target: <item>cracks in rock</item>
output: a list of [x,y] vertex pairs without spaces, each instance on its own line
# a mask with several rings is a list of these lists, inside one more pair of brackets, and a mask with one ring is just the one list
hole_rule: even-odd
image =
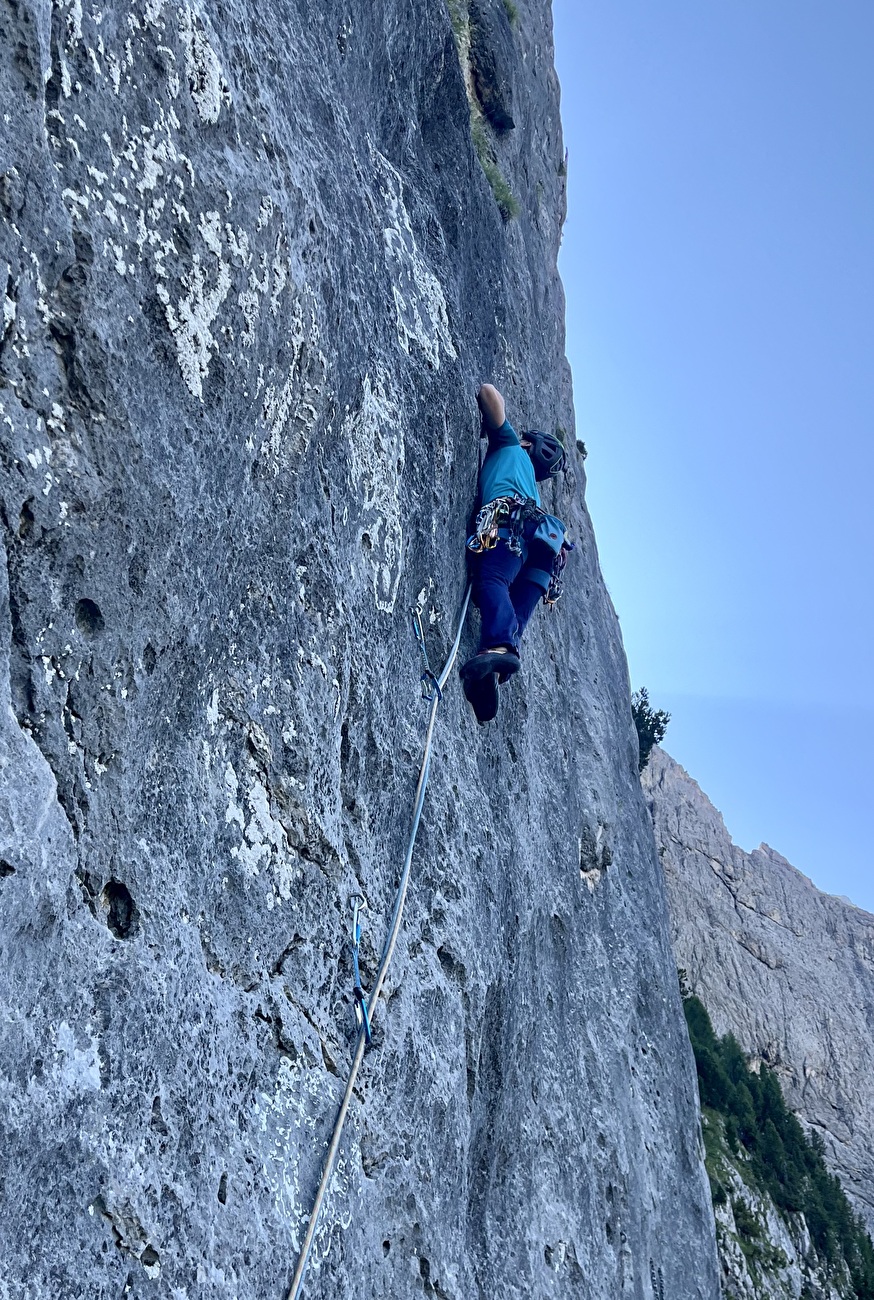
[[613,851],[611,845],[605,838],[605,833],[609,833],[609,824],[599,820],[594,831],[590,825],[583,825],[578,840],[579,875],[592,894],[613,863]]
[[341,1076],[337,1063],[331,1055],[324,1040],[320,1038],[320,1044],[323,1061],[327,1071],[339,1080]]
[[741,934],[733,936],[738,944],[747,952],[768,969],[772,971],[783,968],[783,962],[778,957],[771,960],[761,954],[754,945],[754,941]]
[[323,1032],[311,1014],[293,995],[286,985],[284,991],[287,999],[303,1017],[321,1040]]
[[[78,842],[80,833],[79,821],[71,793],[64,788],[59,771],[40,733],[36,694],[33,676],[33,659],[26,634],[24,617],[12,561],[14,552],[10,553],[4,547],[11,635],[9,663],[9,686],[12,711],[20,731],[33,742],[54,778],[54,797],[69,826],[74,842]],[[7,517],[3,511],[2,523],[13,542],[13,547],[20,544],[20,538],[10,529]],[[48,804],[36,829],[41,829],[50,808]]]
[[75,870],[74,875],[79,884],[83,902],[97,919],[97,901],[99,893],[99,884],[88,870],[80,864]]
[[5,287],[3,305],[2,332],[0,332],[0,362],[2,362],[3,351],[7,342],[11,339],[15,331],[15,323],[17,315],[18,295],[18,281],[14,278],[10,268],[7,277],[7,282]]
[[442,1287],[438,1279],[432,1277],[430,1260],[422,1254],[419,1258],[419,1271],[425,1295],[435,1297],[435,1300],[451,1300],[450,1296]]
[[300,934],[295,933],[274,963],[269,972],[270,977],[274,978],[282,976],[284,972],[284,964],[294,951],[298,944],[303,943],[303,938]]
[[732,898],[736,909],[742,907],[761,919],[781,928],[796,938],[800,937],[803,933],[761,911],[760,909],[740,898],[732,886],[721,871],[717,869],[710,857],[700,848],[687,844],[676,836],[670,834],[669,838],[682,849],[705,859],[712,873],[726,889]]
[[28,731],[50,770],[54,779],[56,800],[70,829],[74,842],[79,843],[82,827],[80,816],[83,822],[88,808],[88,802],[83,792],[76,796],[64,788],[58,770],[53,763],[51,754],[44,746],[35,732]]
[[77,348],[76,327],[81,316],[90,270],[94,260],[94,248],[89,238],[80,229],[73,232],[74,259],[61,275],[55,290],[56,308],[48,327],[60,365],[67,392],[67,406],[78,408],[83,413],[100,413],[100,404],[95,402],[86,383]]
[[745,902],[732,892],[729,886],[729,892],[731,892],[737,906],[742,907],[755,915],[761,919],[767,921],[797,938],[802,936],[803,931],[798,931],[793,929],[789,926],[762,912],[753,905]]
[[[10,555],[7,559],[8,599],[11,628],[11,637],[9,671],[9,682],[12,707],[20,728],[30,734],[36,712],[36,698],[32,670],[32,661],[24,625],[23,615],[16,588]],[[14,537],[4,514],[3,522],[8,533]]]
[[[286,1035],[280,1014],[271,1014],[260,1003],[252,1014],[254,1019],[264,1024],[269,1028],[273,1044],[278,1053],[292,1062],[302,1060],[306,1067],[312,1069],[316,1067],[318,1063],[308,1043],[297,1044]],[[322,1060],[325,1070],[337,1079],[341,1079],[341,1073],[334,1054],[336,1048],[327,1042],[324,1035],[310,1014],[285,989],[286,997],[307,1022],[318,1037]]]

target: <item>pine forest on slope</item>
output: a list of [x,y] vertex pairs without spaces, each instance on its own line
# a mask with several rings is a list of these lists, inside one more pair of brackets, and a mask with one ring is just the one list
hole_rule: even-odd
[[[695,1056],[708,1157],[706,1161],[715,1208],[725,1204],[730,1196],[720,1176],[719,1153],[727,1147],[733,1166],[754,1189],[767,1194],[787,1222],[801,1214],[804,1218],[818,1265],[838,1289],[839,1294],[859,1300],[874,1300],[874,1248],[861,1216],[854,1213],[837,1177],[826,1168],[822,1139],[815,1133],[809,1137],[787,1106],[777,1076],[763,1064],[758,1072],[751,1069],[733,1034],[717,1037],[701,999],[685,992],[684,1009]],[[770,1259],[761,1225],[740,1200],[732,1200],[732,1210],[743,1255],[767,1267]],[[686,975],[681,971],[681,990]]]

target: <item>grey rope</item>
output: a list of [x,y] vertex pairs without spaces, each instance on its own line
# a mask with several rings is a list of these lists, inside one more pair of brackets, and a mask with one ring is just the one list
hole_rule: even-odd
[[[467,585],[456,635],[445,663],[436,681],[437,687],[431,698],[429,717],[414,804],[413,818],[403,867],[397,891],[390,925],[376,978],[367,1001],[370,1020],[372,1025],[378,1000],[398,938],[409,881],[414,848],[423,809],[430,768],[430,754],[437,712],[442,698],[442,692],[456,659],[471,597],[471,587]],[[366,1029],[363,1023],[358,1032],[355,1050],[343,1098],[339,1108],[308,1226],[287,1300],[298,1300],[301,1295],[321,1212],[332,1174],[355,1083],[367,1043]]]

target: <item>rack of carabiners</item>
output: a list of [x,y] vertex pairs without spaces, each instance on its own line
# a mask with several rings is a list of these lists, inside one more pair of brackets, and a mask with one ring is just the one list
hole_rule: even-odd
[[543,597],[543,604],[549,608],[553,608],[562,595],[564,590],[563,573],[569,552],[575,549],[575,543],[564,540],[562,545],[553,562],[553,566],[548,587]]
[[[529,520],[538,523],[547,517],[547,513],[532,501],[514,497],[502,497],[486,503],[477,513],[473,532],[467,540],[467,549],[476,554],[493,549],[501,538],[505,540],[508,548],[514,554],[521,555],[525,525]],[[554,559],[548,587],[543,596],[543,604],[552,609],[564,592],[563,574],[569,552],[575,549],[575,543],[564,540]],[[424,651],[424,641],[417,631],[417,638]]]
[[473,532],[467,540],[467,549],[476,554],[493,549],[501,537],[505,540],[511,552],[521,555],[524,524],[527,520],[541,517],[544,513],[532,502],[516,497],[500,497],[485,504],[477,513]]

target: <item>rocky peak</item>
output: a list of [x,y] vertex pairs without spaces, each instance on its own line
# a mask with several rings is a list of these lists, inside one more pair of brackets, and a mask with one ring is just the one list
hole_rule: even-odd
[[668,893],[673,944],[678,965],[686,970],[691,990],[705,1003],[718,1033],[732,1032],[747,1053],[775,1069],[789,1104],[809,1128],[821,1134],[830,1165],[871,1230],[874,1226],[874,1038],[874,916],[839,898],[823,893],[767,844],[748,854],[732,842],[721,815],[686,771],[663,751],[655,748],[643,779]]

